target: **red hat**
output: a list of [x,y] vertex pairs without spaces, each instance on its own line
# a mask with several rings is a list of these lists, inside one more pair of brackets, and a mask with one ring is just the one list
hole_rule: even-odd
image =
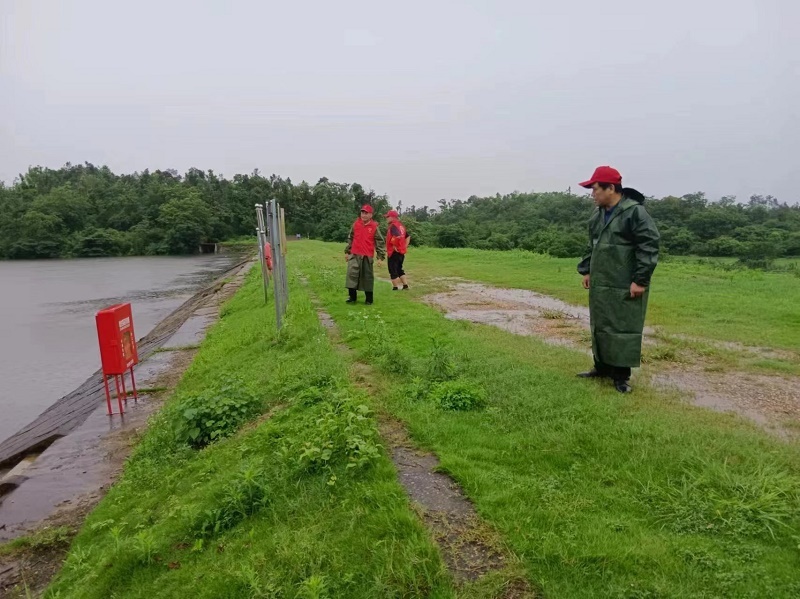
[[591,188],[596,183],[622,184],[622,176],[617,170],[609,166],[598,166],[595,170],[590,180],[580,183],[580,186],[587,188]]
[[384,217],[395,217],[395,218],[399,217],[399,215],[397,211],[395,210],[391,210],[384,214]]
[[362,206],[361,211],[364,212],[373,213],[373,209],[371,205],[366,204]]

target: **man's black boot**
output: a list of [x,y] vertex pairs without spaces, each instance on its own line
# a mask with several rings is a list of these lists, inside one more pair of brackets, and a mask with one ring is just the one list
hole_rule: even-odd
[[365,292],[366,299],[365,304],[368,305],[372,305],[373,303],[373,292]]
[[618,379],[614,381],[614,385],[616,390],[621,393],[628,393],[632,392],[632,388],[630,385],[628,380],[622,379]]
[[595,368],[590,369],[592,370],[586,372],[578,373],[577,376],[583,378],[602,378],[608,375],[599,371]]
[[348,300],[346,300],[346,303],[356,303],[357,301],[357,293],[355,289],[348,288],[349,296]]

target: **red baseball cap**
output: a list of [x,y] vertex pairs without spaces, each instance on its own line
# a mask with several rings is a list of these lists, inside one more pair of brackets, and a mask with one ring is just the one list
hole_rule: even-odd
[[384,214],[384,217],[399,217],[399,215],[397,211],[395,210],[391,210]]
[[373,213],[373,209],[372,206],[366,204],[362,206],[361,211],[364,212]]
[[609,166],[598,166],[595,170],[590,180],[580,183],[580,186],[587,188],[591,188],[596,183],[622,184],[622,176],[617,170]]

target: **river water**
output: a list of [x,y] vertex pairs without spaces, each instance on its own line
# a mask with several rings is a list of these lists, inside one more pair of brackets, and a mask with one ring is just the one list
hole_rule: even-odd
[[98,342],[94,318],[97,311],[114,303],[131,302],[136,337],[141,338],[196,291],[232,265],[237,256],[228,254],[182,257],[142,257],[31,261],[0,261],[0,442],[10,436],[63,396],[85,381],[100,365]]

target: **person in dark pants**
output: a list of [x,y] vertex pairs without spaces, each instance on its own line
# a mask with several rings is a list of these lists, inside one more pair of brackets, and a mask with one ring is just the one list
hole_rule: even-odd
[[347,303],[355,303],[357,299],[357,290],[365,291],[365,304],[369,305],[373,304],[374,276],[373,262],[376,252],[378,257],[378,263],[380,267],[385,256],[384,240],[377,223],[373,219],[373,207],[365,204],[361,209],[360,216],[354,223],[350,230],[345,251],[345,256],[347,264],[346,285],[349,295]]
[[410,240],[410,237],[406,229],[400,220],[398,212],[394,210],[391,210],[384,215],[387,219],[388,223],[386,241],[386,245],[388,260],[388,267],[393,286],[393,290],[399,290],[401,283],[403,291],[409,289],[403,268],[404,260]]
[[658,261],[660,235],[655,224],[643,205],[644,196],[636,190],[622,187],[622,177],[618,171],[608,166],[601,166],[596,169],[591,179],[580,185],[591,190],[596,208],[589,221],[589,246],[577,269],[583,277],[583,287],[589,290],[590,322],[594,368],[578,375],[585,378],[607,377],[612,379],[618,392],[627,393],[632,390],[629,382],[632,368],[640,366],[642,338],[651,278]]

